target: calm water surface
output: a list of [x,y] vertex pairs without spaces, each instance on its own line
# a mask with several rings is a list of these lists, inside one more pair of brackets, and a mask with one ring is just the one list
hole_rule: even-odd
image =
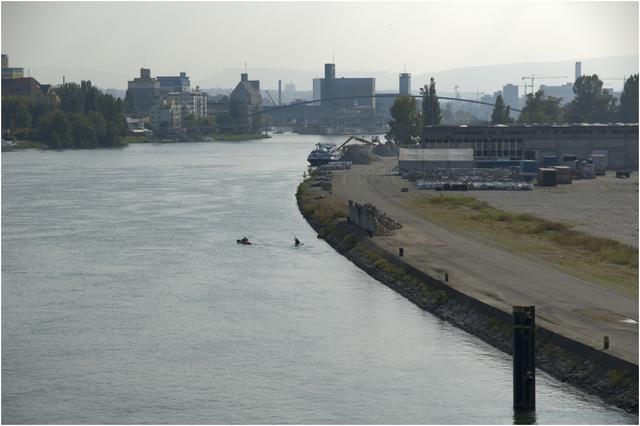
[[[306,165],[306,155],[318,140],[341,142],[344,138],[276,134],[274,139],[233,143],[138,145],[119,150],[41,152],[32,150],[2,154],[2,423],[459,423],[512,423],[511,362],[507,355],[431,316],[362,272],[316,236],[297,210],[294,194]],[[638,419],[538,372],[537,423],[638,423]],[[239,246],[234,239],[250,234],[256,245]],[[300,236],[305,245],[293,248],[292,232]]]

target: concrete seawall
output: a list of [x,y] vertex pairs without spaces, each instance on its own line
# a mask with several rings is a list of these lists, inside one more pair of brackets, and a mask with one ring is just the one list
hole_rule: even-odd
[[[505,312],[475,299],[450,287],[438,277],[432,276],[409,265],[378,247],[367,231],[343,219],[339,219],[329,224],[323,224],[306,214],[301,197],[297,196],[300,210],[311,225],[332,247],[374,278],[400,294],[421,308],[478,337],[502,351],[510,354],[512,350],[512,317],[510,312]],[[539,326],[536,329],[536,362],[538,367],[562,382],[567,382],[629,412],[638,414],[638,366]]]

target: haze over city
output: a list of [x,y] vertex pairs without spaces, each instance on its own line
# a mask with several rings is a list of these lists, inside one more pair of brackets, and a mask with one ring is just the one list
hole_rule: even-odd
[[[89,79],[99,86],[121,89],[144,65],[158,75],[173,75],[186,70],[194,84],[203,87],[233,87],[245,63],[251,76],[263,80],[263,87],[274,87],[278,79],[294,82],[299,90],[311,90],[311,77],[321,77],[323,63],[335,61],[338,75],[377,77],[377,90],[397,89],[397,74],[405,68],[415,76],[432,74],[452,69],[518,63],[563,63],[558,72],[571,76],[571,61],[582,60],[585,73],[616,71],[615,78],[637,72],[638,34],[638,2],[261,2],[2,2],[2,48],[15,66],[21,66],[39,80],[59,84],[64,74],[69,82]],[[465,78],[443,82],[446,87],[459,84],[468,90],[493,90],[521,75],[544,72],[544,67],[529,66],[493,82],[488,72],[476,81],[469,70]],[[617,57],[613,66],[600,71],[596,65],[589,69],[589,58]],[[615,81],[608,85],[620,91],[622,82]]]

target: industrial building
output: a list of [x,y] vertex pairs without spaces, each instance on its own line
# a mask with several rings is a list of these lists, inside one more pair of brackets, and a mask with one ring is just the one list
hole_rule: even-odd
[[156,79],[159,84],[159,88],[161,95],[165,95],[171,92],[177,92],[181,93],[190,91],[190,79],[185,72],[180,72],[178,76],[157,76]]
[[[375,78],[335,78],[335,64],[328,62],[325,66],[324,78],[320,79],[314,79],[314,98],[319,88],[320,96],[323,106],[334,110],[341,109],[365,108],[375,113],[376,104],[375,103]],[[349,99],[334,101],[324,101],[333,98],[341,98],[343,97],[362,97],[359,99]]]
[[604,154],[607,158],[607,165],[609,169],[625,168],[638,169],[638,124],[568,124],[566,125],[497,125],[493,126],[469,125],[454,126],[448,125],[424,127],[420,147],[425,148],[472,148],[475,160],[536,160],[540,166],[545,156],[554,156],[575,155],[578,159],[587,158],[592,154]]
[[399,169],[400,173],[411,171],[425,171],[437,169],[469,169],[474,167],[474,154],[473,149],[468,148],[456,149],[431,149],[409,148],[400,148],[399,153]]
[[143,114],[149,114],[153,106],[158,103],[160,95],[160,84],[155,78],[151,78],[151,74],[150,69],[144,68],[140,68],[140,77],[137,77],[130,81],[128,81],[128,88],[126,96],[128,99],[132,99],[134,111],[131,112]]
[[262,99],[260,91],[260,80],[248,80],[248,73],[242,73],[240,82],[236,86],[229,97],[232,101],[236,101],[245,108],[245,112],[249,115],[256,113],[262,110]]
[[517,85],[509,84],[503,85],[502,94],[503,100],[506,105],[512,108],[520,109],[519,93],[519,89]]
[[560,105],[564,105],[572,101],[575,96],[573,90],[573,83],[568,83],[559,86],[541,85],[539,86],[539,90],[543,90],[545,95],[545,96],[552,97],[561,98]]
[[9,67],[9,57],[5,54],[1,54],[2,70],[2,79],[16,79],[24,77],[24,68]]

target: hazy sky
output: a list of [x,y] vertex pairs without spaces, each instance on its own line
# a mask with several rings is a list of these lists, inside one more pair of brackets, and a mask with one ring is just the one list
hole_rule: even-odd
[[401,72],[406,61],[408,71],[416,74],[460,67],[521,62],[570,60],[577,58],[638,54],[638,2],[296,2],[10,2],[2,1],[2,52],[9,54],[11,65],[34,69],[98,70],[108,76],[100,76],[102,86],[126,88],[126,79],[137,75],[142,64],[152,68],[152,75],[173,75],[184,69],[191,77],[193,86],[227,68],[239,68],[247,61],[249,72],[254,68],[280,68],[322,71],[323,63],[331,61],[334,52],[339,71],[380,71]]

